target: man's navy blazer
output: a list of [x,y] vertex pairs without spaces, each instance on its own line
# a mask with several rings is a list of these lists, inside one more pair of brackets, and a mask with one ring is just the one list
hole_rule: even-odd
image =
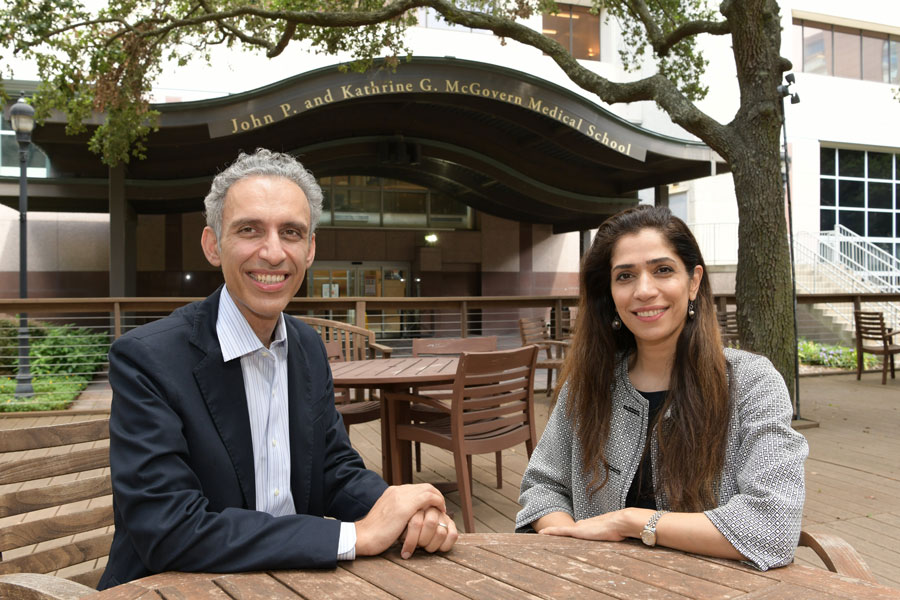
[[350,443],[334,405],[332,379],[323,345],[313,329],[285,315],[288,344],[288,378],[291,487],[297,515],[277,517],[256,510],[254,462],[248,412],[240,360],[223,361],[216,331],[220,289],[205,300],[183,307],[165,318],[129,332],[114,343],[110,351],[110,380],[113,390],[110,424],[110,457],[115,518],[115,533],[106,569],[98,587],[102,589],[166,570],[223,572],[336,566],[340,521],[355,521],[366,515],[387,486],[378,475],[368,470]]

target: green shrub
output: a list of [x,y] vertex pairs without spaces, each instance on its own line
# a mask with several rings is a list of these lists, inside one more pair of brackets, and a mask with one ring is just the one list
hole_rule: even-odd
[[[857,354],[855,349],[841,346],[823,344],[819,344],[813,341],[801,339],[798,343],[798,353],[802,364],[849,369],[855,370],[857,365]],[[867,369],[876,367],[880,363],[874,355],[864,354],[864,367]]]
[[29,328],[29,352],[34,396],[26,400],[15,399],[17,357],[17,322],[0,320],[0,405],[0,412],[66,409],[105,363],[109,344],[108,336],[70,325],[35,325],[32,321]]

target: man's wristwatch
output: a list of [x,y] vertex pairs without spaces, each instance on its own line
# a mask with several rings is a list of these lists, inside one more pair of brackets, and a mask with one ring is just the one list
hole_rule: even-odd
[[662,515],[668,512],[667,510],[659,510],[653,514],[641,532],[641,539],[644,544],[652,547],[656,545],[656,530],[657,524]]

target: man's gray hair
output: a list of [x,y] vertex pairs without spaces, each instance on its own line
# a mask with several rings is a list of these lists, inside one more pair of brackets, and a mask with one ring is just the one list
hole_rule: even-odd
[[256,176],[281,177],[295,183],[304,193],[309,202],[310,214],[310,236],[315,230],[322,211],[323,197],[322,192],[311,172],[291,155],[260,148],[253,154],[241,153],[233,163],[214,178],[209,192],[204,200],[207,225],[215,232],[217,243],[221,243],[222,225],[225,198],[232,185],[245,178]]

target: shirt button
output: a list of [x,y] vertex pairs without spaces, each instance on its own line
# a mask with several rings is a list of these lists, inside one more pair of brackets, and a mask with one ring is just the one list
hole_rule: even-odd
[[280,493],[278,489],[276,488],[274,491],[274,496],[279,496],[279,492]]
[[272,446],[275,447],[277,446],[277,442],[276,439],[273,438],[272,441]]
[[268,352],[263,351],[262,354],[263,357],[268,358],[269,356]]

